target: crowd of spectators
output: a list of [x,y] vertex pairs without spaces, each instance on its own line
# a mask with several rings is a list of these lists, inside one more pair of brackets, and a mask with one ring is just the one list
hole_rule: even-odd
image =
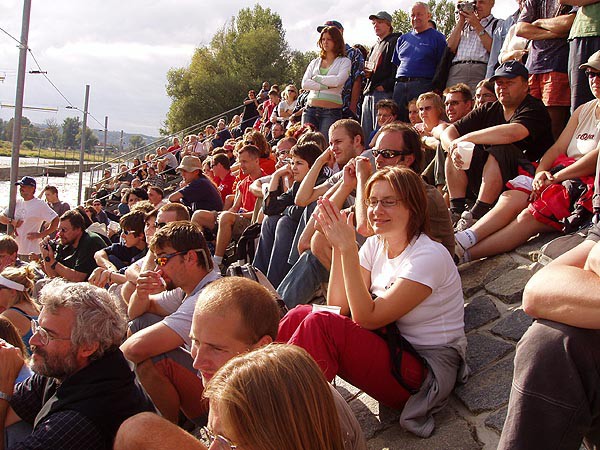
[[[73,208],[60,200],[58,188],[45,185],[36,198],[36,179],[22,177],[15,214],[1,213],[0,221],[15,232],[0,239],[0,448],[113,448],[148,448],[205,448],[182,429],[204,424],[204,442],[219,448],[366,449],[364,435],[346,403],[327,383],[337,375],[401,413],[400,426],[423,438],[434,433],[434,413],[444,407],[456,383],[468,382],[461,278],[455,266],[511,250],[540,232],[590,230],[588,239],[541,270],[525,287],[524,311],[538,319],[517,347],[514,383],[500,448],[578,448],[583,440],[598,445],[600,330],[598,243],[600,207],[598,151],[600,146],[600,3],[580,0],[559,1],[524,0],[506,21],[492,16],[493,0],[457,3],[456,24],[447,37],[436,30],[427,3],[410,5],[411,32],[394,33],[391,14],[383,10],[369,16],[377,42],[370,50],[347,44],[340,21],[327,20],[315,33],[319,54],[307,67],[300,85],[263,83],[258,92],[250,88],[240,115],[221,119],[193,134],[172,137],[168,144],[104,173],[86,204]],[[231,264],[250,263],[249,273],[263,272],[262,283],[224,275]],[[249,237],[242,253],[235,243]],[[282,403],[277,413],[264,405]]]

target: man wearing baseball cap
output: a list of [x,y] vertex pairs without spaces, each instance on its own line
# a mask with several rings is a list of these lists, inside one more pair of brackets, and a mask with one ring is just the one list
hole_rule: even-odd
[[377,43],[373,46],[365,63],[365,76],[367,80],[363,91],[364,97],[361,115],[361,122],[365,136],[370,136],[376,125],[376,105],[379,100],[392,98],[395,80],[396,66],[392,61],[393,54],[399,34],[393,33],[392,16],[385,10],[369,16],[378,39]]
[[[352,47],[346,41],[345,45],[346,55],[352,62],[350,74],[344,85],[342,93],[343,106],[342,113],[342,118],[350,118],[359,121],[360,119],[361,92],[364,67],[364,58],[362,54],[359,50]],[[317,32],[321,33],[324,28],[328,26],[333,26],[339,29],[343,36],[344,29],[341,23],[335,20],[329,20],[322,25],[317,27]]]
[[[59,218],[57,214],[53,211],[47,203],[40,199],[35,197],[36,183],[35,178],[26,176],[14,184],[19,185],[19,191],[22,198],[17,200],[14,215],[14,217],[10,217],[8,207],[0,216],[0,223],[13,225],[15,232],[15,239],[18,245],[18,256],[21,260],[29,261],[31,253],[40,256],[40,243],[42,239],[51,234],[57,229]],[[47,226],[41,228],[45,222]]]
[[[518,175],[519,169],[534,174],[534,168],[531,162],[537,161],[553,143],[549,113],[542,102],[528,94],[528,72],[524,65],[517,61],[507,61],[498,67],[490,81],[494,83],[498,101],[484,104],[445,129],[441,137],[442,146],[448,153],[445,171],[453,218],[457,222],[457,232],[467,229],[490,210],[504,189],[507,182]],[[463,162],[456,150],[459,143],[464,141],[476,144],[469,169],[463,169]],[[477,202],[470,210],[466,210],[465,199],[468,196]]]
[[169,201],[174,202],[181,202],[193,211],[200,209],[207,210],[222,210],[223,206],[222,200],[215,186],[202,172],[202,163],[199,157],[187,155],[183,157],[180,164],[177,168],[184,180],[184,186],[180,189],[169,196]]

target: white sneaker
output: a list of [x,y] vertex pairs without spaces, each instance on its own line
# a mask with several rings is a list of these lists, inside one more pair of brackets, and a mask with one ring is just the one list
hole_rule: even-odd
[[472,226],[477,222],[477,219],[474,219],[471,212],[469,211],[465,211],[461,214],[461,218],[458,221],[455,226],[455,232],[465,231],[466,230]]

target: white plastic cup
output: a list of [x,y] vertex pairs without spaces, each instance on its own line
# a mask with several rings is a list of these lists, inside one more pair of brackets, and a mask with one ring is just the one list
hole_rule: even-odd
[[317,312],[321,311],[330,312],[336,314],[340,314],[341,308],[342,307],[330,305],[325,305],[313,304],[312,307],[312,312]]
[[462,160],[463,164],[460,169],[465,170],[469,169],[472,160],[475,144],[471,142],[466,141],[462,141],[457,144],[456,150],[460,156]]
[[375,63],[372,61],[365,61],[364,66],[366,70],[373,71],[375,67]]

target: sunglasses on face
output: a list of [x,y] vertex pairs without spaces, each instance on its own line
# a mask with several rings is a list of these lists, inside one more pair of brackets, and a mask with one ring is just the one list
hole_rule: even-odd
[[129,230],[121,230],[121,233],[126,236],[131,235],[129,234],[134,235],[137,234],[133,231]]
[[586,70],[585,73],[587,77],[591,79],[600,76],[600,72],[598,72],[590,70]]
[[176,252],[159,256],[154,259],[155,264],[160,267],[164,267],[168,262],[172,258],[178,255],[186,254],[191,251],[194,252],[200,252],[204,260],[205,267],[210,267],[210,265],[206,254],[203,249],[192,249],[184,251]]
[[374,149],[373,148],[372,153],[375,158],[379,156],[381,156],[386,159],[391,159],[400,156],[405,156],[410,155],[413,153],[412,152],[405,150],[399,151],[401,150],[381,149]]

